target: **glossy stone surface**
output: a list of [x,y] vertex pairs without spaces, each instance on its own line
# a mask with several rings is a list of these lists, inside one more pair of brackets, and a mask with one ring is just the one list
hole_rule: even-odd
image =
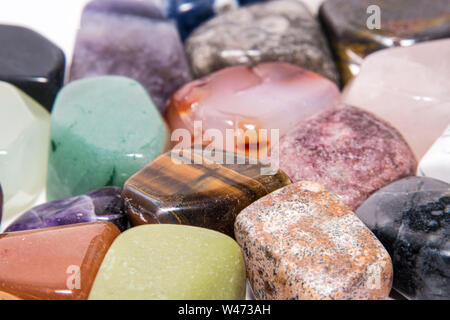
[[335,110],[325,111],[310,118],[297,128],[286,134],[280,141],[280,168],[286,172],[293,181],[313,181],[323,185],[332,192],[342,197],[342,201],[353,211],[371,194],[380,188],[396,180],[415,174],[417,165],[414,155],[400,134],[387,123],[358,108],[347,106],[342,106]]
[[43,106],[50,111],[57,93],[63,84],[65,68],[65,56],[61,49],[38,33],[23,27],[7,25],[0,25],[0,81],[6,81],[21,89]]
[[442,135],[437,140],[432,146],[421,160],[420,159],[418,170],[418,175],[430,177],[450,183],[450,124]]
[[450,296],[450,262],[448,256],[450,248],[450,184],[435,179],[424,177],[410,177],[393,183],[381,189],[369,198],[356,212],[358,216],[377,236],[389,252],[392,258],[394,266],[394,288],[409,298],[422,299],[443,299],[448,300]]
[[99,221],[108,221],[114,223],[122,232],[128,227],[128,221],[124,211],[123,204],[120,196],[121,188],[117,187],[105,187],[80,196],[46,203],[35,207],[26,212],[21,215],[6,228],[5,232],[9,232],[36,229],[66,225]]
[[0,290],[24,299],[59,300],[87,299],[93,282],[102,261],[110,245],[119,234],[119,230],[111,223],[107,222],[92,223],[0,234]]
[[246,65],[253,66],[264,61],[281,61],[288,62],[318,73],[337,83],[340,81],[325,38],[322,33],[319,24],[309,11],[300,1],[290,0],[278,0],[254,5],[232,11],[216,17],[198,27],[186,41],[185,48],[195,77],[200,77],[223,68],[236,65]]
[[446,40],[432,41],[415,45],[407,48],[396,48],[377,52],[368,57],[363,64],[359,75],[345,90],[342,98],[345,103],[363,108],[377,115],[392,124],[403,136],[411,147],[419,160],[450,123],[450,64],[447,60],[441,58],[450,56],[450,39]]
[[[212,157],[201,150],[184,150],[183,154],[173,151],[160,156],[130,178],[124,185],[122,195],[128,215],[133,225],[138,225],[148,223],[163,223],[192,225],[216,230],[233,236],[233,225],[237,214],[248,205],[259,198],[273,191],[290,183],[290,179],[280,169],[272,175],[265,175],[263,169],[267,166],[259,162],[254,164],[247,158],[230,153],[221,153],[220,159]],[[230,164],[225,164],[227,157],[231,158]]]
[[[397,46],[409,46],[419,42],[450,37],[450,2],[446,0],[411,0],[401,2],[397,0],[380,0],[375,2],[368,0],[328,0],[321,6],[319,16],[328,37],[338,59],[342,79],[344,83],[357,74],[361,63],[367,55],[381,49]],[[368,11],[368,6],[377,5],[380,9],[380,28],[372,28],[374,11]]]
[[386,299],[390,292],[392,280],[392,264],[388,254],[381,244],[364,224],[340,201],[339,197],[326,191],[322,186],[312,182],[298,182],[278,190],[258,200],[242,211],[236,219],[235,230],[236,239],[242,248],[247,268],[247,274],[257,299],[307,300],[330,299]]
[[83,12],[81,24],[77,37],[70,74],[70,81],[90,76],[107,75],[120,75],[129,77],[138,81],[146,88],[160,111],[164,111],[166,102],[172,93],[182,85],[191,79],[189,68],[176,27],[171,21],[166,19],[160,9],[147,1],[125,0],[99,0],[88,3]]
[[0,80],[0,181],[2,185],[4,198],[4,218],[8,218],[17,213],[29,207],[44,187],[47,167],[50,127],[50,115],[44,108],[22,91],[7,83]]
[[[194,121],[202,121],[203,133],[209,129],[219,130],[225,139],[227,129],[234,129],[238,137],[248,133],[254,133],[262,149],[264,145],[270,146],[271,131],[265,141],[259,133],[259,129],[278,130],[280,137],[290,129],[297,126],[299,122],[320,111],[331,108],[339,101],[339,91],[335,84],[319,75],[288,63],[278,62],[261,63],[254,67],[237,66],[224,69],[198,80],[188,83],[175,93],[169,102],[166,117],[168,123],[171,129],[185,128],[194,135]],[[248,146],[246,141],[237,139],[235,147],[240,151],[245,151]],[[215,145],[219,148],[226,148],[226,141],[218,141]]]
[[220,233],[201,228],[176,225],[147,225],[130,229],[119,236],[114,242],[107,254],[101,266],[89,296],[91,300],[118,299],[195,300],[200,299],[229,300],[244,299],[246,282],[244,262],[240,248],[234,240]]
[[56,101],[51,120],[51,141],[52,149],[50,154],[47,184],[47,196],[49,200],[57,200],[75,196],[106,186],[121,186],[129,177],[168,148],[168,129],[160,114],[145,90],[140,84],[128,78],[113,76],[105,76],[84,79],[71,83],[63,88]]

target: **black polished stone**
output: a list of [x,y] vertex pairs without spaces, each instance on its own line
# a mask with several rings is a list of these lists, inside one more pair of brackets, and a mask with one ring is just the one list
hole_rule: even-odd
[[393,183],[375,193],[359,207],[355,214],[370,228],[390,253],[394,267],[394,276],[393,287],[408,298],[417,299],[450,299],[450,184],[435,179],[424,177],[409,177]]
[[0,25],[0,80],[11,83],[25,92],[50,111],[57,93],[63,84],[65,67],[65,56],[61,49],[39,34],[33,31],[23,27],[7,25]]

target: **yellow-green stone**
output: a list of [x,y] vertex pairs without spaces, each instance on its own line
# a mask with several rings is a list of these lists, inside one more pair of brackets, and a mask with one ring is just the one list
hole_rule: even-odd
[[116,76],[105,76],[82,79],[71,83],[64,87],[57,97],[51,116],[51,143],[47,184],[47,200],[57,200],[78,195],[106,186],[122,186],[125,180],[167,149],[169,138],[169,131],[156,107],[144,88],[137,82],[128,78]]
[[245,268],[241,249],[233,239],[221,233],[207,229],[180,225],[159,225],[145,225],[133,228],[121,234],[114,242],[110,248],[99,270],[90,293],[89,299],[208,299],[229,300],[245,298]]

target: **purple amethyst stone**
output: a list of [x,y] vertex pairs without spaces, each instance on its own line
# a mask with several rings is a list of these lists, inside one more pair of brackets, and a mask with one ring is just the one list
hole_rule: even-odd
[[181,86],[192,79],[188,63],[181,40],[174,22],[165,17],[161,9],[148,1],[126,0],[96,0],[87,4],[82,15],[81,24],[77,37],[70,73],[70,81],[92,76],[111,75],[118,75],[131,78],[141,83],[147,90],[159,110],[163,113],[168,99]]
[[9,232],[59,226],[73,224],[101,221],[108,221],[113,223],[122,231],[126,230],[128,226],[128,221],[125,214],[122,201],[120,196],[121,188],[117,187],[105,187],[76,197],[50,202],[37,206],[24,213],[13,222],[4,232]]

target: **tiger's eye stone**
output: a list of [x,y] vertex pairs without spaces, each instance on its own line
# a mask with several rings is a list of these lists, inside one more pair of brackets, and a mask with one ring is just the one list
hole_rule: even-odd
[[450,184],[442,181],[426,177],[410,177],[395,182],[377,191],[360,206],[355,214],[370,228],[386,248],[392,257],[394,268],[394,280],[393,287],[407,297],[413,299],[450,300],[450,261],[449,257],[450,243]]
[[132,228],[121,234],[114,242],[107,254],[98,273],[89,296],[89,300],[129,299],[174,300],[241,300],[245,298],[246,282],[244,260],[239,246],[234,240],[223,234],[207,229],[187,226],[167,225],[148,225]]
[[111,75],[119,75],[131,78],[142,84],[148,91],[160,111],[164,111],[167,100],[180,86],[191,80],[189,67],[178,32],[172,21],[167,19],[158,7],[148,1],[130,0],[96,0],[88,3],[83,11],[80,28],[78,32],[70,72],[70,81],[92,76]]
[[398,179],[415,174],[417,163],[413,153],[399,132],[387,123],[367,112],[361,109],[349,106],[341,106],[337,109],[322,112],[310,118],[280,139],[280,168],[286,172],[294,181],[313,181],[321,184],[334,193],[342,197],[342,201],[353,211],[371,194],[380,188]]
[[24,299],[57,300],[87,299],[96,274],[110,245],[119,234],[117,227],[108,222],[94,222],[96,223],[80,224],[76,225],[0,234],[0,290]]
[[450,124],[443,134],[436,141],[421,160],[419,164],[418,171],[418,175],[425,176],[433,178],[450,183]]
[[[290,129],[297,126],[299,122],[320,111],[333,108],[338,101],[340,96],[338,88],[334,83],[319,75],[294,65],[282,62],[266,62],[253,67],[239,66],[226,68],[203,78],[186,84],[173,95],[168,105],[166,116],[169,125],[172,130],[182,128],[187,129],[194,137],[195,129],[195,121],[201,121],[203,134],[209,130],[219,130],[224,138],[214,142],[214,146],[220,149],[226,149],[227,144],[225,140],[227,129],[233,129],[238,138],[233,146],[238,152],[244,152],[249,148],[248,141],[242,138],[246,133],[253,134],[256,138],[253,144],[259,143],[259,151],[264,151],[264,146],[270,146],[270,139],[273,131],[278,131],[280,137]],[[265,129],[269,132],[266,137],[259,134],[261,129]]]
[[[202,150],[198,151],[194,150],[184,150],[183,155],[176,151],[166,153],[157,158],[125,182],[122,194],[126,209],[132,224],[137,225],[148,223],[163,223],[191,225],[213,229],[233,236],[233,225],[237,214],[244,208],[257,199],[273,191],[290,183],[290,179],[280,169],[272,175],[265,175],[264,170],[267,165],[236,154],[224,152],[220,154],[220,165],[217,156],[215,159]],[[226,164],[226,157],[231,157],[231,164]]]
[[0,81],[0,180],[3,190],[4,201],[3,218],[7,219],[20,212],[29,208],[39,195],[44,187],[47,170],[50,128],[50,115],[46,109],[25,93],[8,83]]
[[150,97],[142,86],[132,79],[116,76],[103,76],[83,79],[70,83],[62,89],[57,98],[51,118],[51,149],[48,167],[47,190],[47,197],[50,201],[63,199],[79,195],[107,186],[116,186],[121,187],[126,180],[149,162],[167,150],[169,145],[169,135],[168,128]]
[[389,122],[400,132],[411,147],[419,160],[442,133],[450,123],[450,63],[443,61],[442,57],[450,57],[450,39],[424,42],[407,48],[395,48],[379,51],[367,57],[362,65],[359,75],[345,89],[342,96],[342,102],[362,108]]
[[210,20],[198,27],[186,41],[185,48],[195,77],[201,77],[223,68],[238,65],[254,66],[261,62],[282,61],[290,63],[320,74],[338,84],[339,77],[326,40],[317,21],[301,1],[289,0],[279,0],[255,4],[225,13]]
[[0,81],[8,82],[21,89],[49,111],[52,109],[53,103],[57,93],[63,84],[65,68],[65,56],[61,49],[38,33],[23,27],[8,25],[0,25]]
[[243,210],[236,219],[235,230],[236,239],[243,251],[249,280],[257,299],[274,300],[365,299],[386,299],[390,292],[392,281],[392,265],[390,257],[382,245],[362,222],[340,201],[339,197],[326,191],[322,186],[312,182],[299,182],[277,190],[258,200]]
[[124,211],[123,204],[120,196],[121,188],[117,187],[105,187],[80,196],[46,203],[35,207],[22,214],[6,228],[5,232],[9,232],[44,228],[81,223],[100,221],[108,221],[114,223],[122,232],[128,227],[128,221]]
[[[319,16],[338,59],[342,79],[345,83],[359,72],[360,65],[366,56],[378,50],[398,46],[409,46],[419,42],[450,37],[450,2],[446,0],[410,0],[406,1],[388,0],[371,1],[367,0],[329,0],[324,2],[320,9]],[[379,26],[373,25],[375,14],[379,14]],[[380,10],[376,12],[367,9],[372,5],[377,5]],[[395,68],[395,64],[387,64]],[[440,57],[446,56],[441,53]]]

